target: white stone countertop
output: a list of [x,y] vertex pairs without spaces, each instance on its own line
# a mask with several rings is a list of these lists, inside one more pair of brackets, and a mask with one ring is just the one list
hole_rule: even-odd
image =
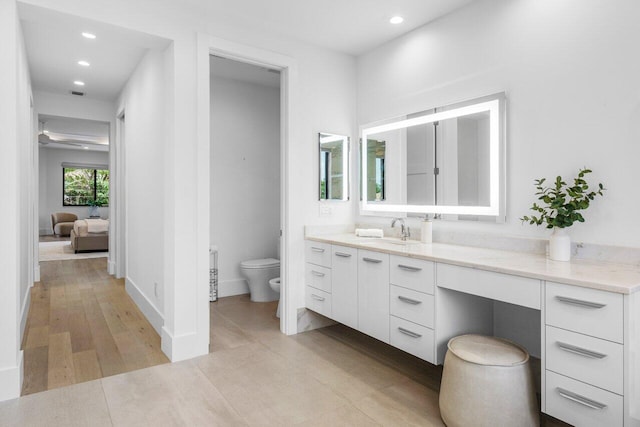
[[357,248],[455,265],[561,283],[625,294],[630,294],[640,290],[640,268],[632,265],[618,264],[598,261],[574,260],[570,262],[552,261],[541,255],[528,253],[498,250],[438,243],[427,244],[410,242],[407,246],[391,243],[400,239],[388,238],[373,238],[359,237],[352,233],[330,234],[306,235],[305,239],[309,240]]

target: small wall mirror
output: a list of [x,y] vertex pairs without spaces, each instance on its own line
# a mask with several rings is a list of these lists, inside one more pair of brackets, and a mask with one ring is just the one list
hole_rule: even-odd
[[414,214],[446,214],[448,218],[477,220],[481,217],[504,218],[504,93],[467,102],[413,114],[379,124],[362,127],[361,171],[362,193],[368,195],[361,203],[361,213],[366,214],[378,214],[386,212]]
[[349,200],[349,138],[346,136],[321,132],[318,134],[319,146],[319,200],[338,200],[342,201]]

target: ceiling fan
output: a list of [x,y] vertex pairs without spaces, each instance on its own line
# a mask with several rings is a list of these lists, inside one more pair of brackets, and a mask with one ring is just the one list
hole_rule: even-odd
[[45,129],[45,122],[40,122],[40,130],[38,136],[38,143],[42,145],[54,144],[58,144],[70,146],[84,147],[87,145],[102,146],[106,144],[95,141],[88,140],[86,136],[82,135],[70,134],[55,134],[59,136],[65,136],[62,138],[58,137],[52,138]]

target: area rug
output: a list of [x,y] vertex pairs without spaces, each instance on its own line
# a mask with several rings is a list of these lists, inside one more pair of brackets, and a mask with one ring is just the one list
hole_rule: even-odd
[[75,259],[98,258],[103,257],[108,257],[108,252],[88,252],[75,254],[69,241],[55,241],[51,242],[39,242],[39,260],[42,261],[70,260]]

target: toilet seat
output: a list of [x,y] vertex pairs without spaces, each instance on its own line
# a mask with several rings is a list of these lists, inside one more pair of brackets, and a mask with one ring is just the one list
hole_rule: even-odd
[[244,269],[255,269],[275,267],[280,267],[280,261],[276,259],[272,258],[266,258],[264,259],[260,259],[250,260],[244,261],[240,263],[240,267]]

